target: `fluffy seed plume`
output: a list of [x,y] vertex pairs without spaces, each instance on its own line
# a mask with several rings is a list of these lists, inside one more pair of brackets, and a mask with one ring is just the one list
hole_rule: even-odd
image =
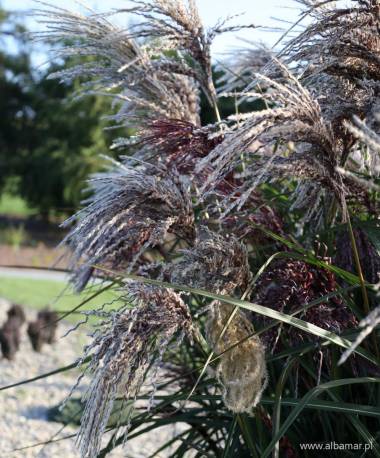
[[96,175],[90,182],[92,195],[88,201],[88,205],[67,221],[66,225],[76,220],[76,226],[62,242],[72,249],[73,281],[78,292],[84,287],[93,273],[94,265],[101,264],[110,268],[121,268],[130,271],[146,249],[160,244],[169,232],[191,243],[194,236],[194,219],[191,201],[181,177],[173,171],[170,177],[151,173],[143,168],[132,167],[114,161],[114,165],[109,172]]
[[[242,184],[237,191],[240,199],[224,199],[225,213],[242,206],[252,191],[261,183],[279,181],[288,178],[296,179],[298,184],[294,197],[294,209],[304,210],[304,221],[315,220],[317,227],[324,222],[333,220],[337,205],[329,198],[332,192],[342,211],[343,222],[346,218],[346,201],[364,205],[373,213],[373,208],[368,201],[368,183],[356,176],[357,169],[351,159],[354,153],[362,160],[366,156],[356,147],[357,137],[347,124],[354,117],[372,119],[377,111],[380,79],[379,2],[375,0],[353,0],[347,8],[332,1],[299,0],[313,20],[294,39],[290,39],[278,56],[284,64],[275,58],[263,60],[259,50],[251,54],[251,68],[262,61],[261,74],[252,75],[249,65],[237,66],[238,81],[248,80],[238,95],[243,99],[260,99],[266,101],[267,110],[231,117],[236,122],[226,134],[223,143],[216,148],[198,165],[199,169],[208,165],[214,168],[203,188],[205,195],[214,193],[221,179],[232,172],[241,176]],[[237,82],[232,77],[230,87],[235,91]],[[285,66],[292,67],[292,74]]]
[[[50,75],[65,81],[80,77],[86,79],[86,91],[90,93],[95,90],[110,95],[121,103],[120,111],[110,119],[129,124],[138,125],[137,119],[146,118],[155,119],[170,118],[179,119],[199,125],[199,87],[203,90],[212,105],[216,106],[216,93],[212,78],[210,47],[213,40],[217,34],[238,30],[252,25],[242,26],[226,25],[228,19],[220,21],[213,27],[207,30],[203,26],[195,1],[169,0],[131,1],[132,7],[115,10],[110,13],[97,14],[88,9],[86,14],[75,13],[63,8],[50,5],[48,9],[35,11],[47,29],[35,35],[35,39],[46,40],[60,44],[63,39],[71,44],[56,50],[56,57],[73,57],[74,63],[79,55],[91,58],[89,62],[79,64]],[[127,29],[120,28],[111,22],[111,17],[123,13],[135,14],[139,21]]]
[[188,308],[182,300],[179,295],[170,290],[151,286],[146,286],[139,283],[127,283],[128,295],[125,300],[129,303],[133,300],[136,304],[135,308],[112,313],[107,321],[103,322],[102,328],[95,333],[93,342],[86,348],[86,355],[92,355],[89,370],[92,374],[92,381],[85,396],[86,406],[81,419],[81,427],[77,438],[82,458],[95,458],[98,454],[102,436],[110,416],[115,398],[120,397],[126,401],[133,400],[141,388],[147,369],[157,356],[161,357],[169,343],[177,333],[185,334],[192,340],[192,321]]
[[267,383],[267,376],[265,358],[265,349],[259,337],[254,335],[254,327],[243,312],[238,311],[222,335],[222,332],[233,310],[233,306],[225,304],[216,303],[211,310],[207,326],[207,337],[215,353],[223,353],[220,357],[217,369],[217,377],[223,389],[223,399],[226,406],[234,413],[251,412],[252,408],[256,406],[260,400]]
[[[242,310],[238,310],[222,336],[222,331],[233,309],[231,306],[217,301],[211,304],[207,326],[207,337],[214,352],[219,353],[226,351],[218,360],[217,375],[223,390],[223,398],[226,406],[234,412],[242,412],[249,411],[259,402],[266,383],[265,352],[260,340],[254,333],[254,329]],[[231,295],[236,290],[244,292],[248,289],[251,277],[246,248],[234,237],[227,238],[203,228],[193,249],[184,251],[184,258],[173,266],[172,281],[185,284],[215,292],[219,294]]]
[[171,278],[173,283],[192,285],[190,286],[203,289],[227,295],[232,294],[237,288],[243,293],[248,286],[251,276],[248,263],[247,252],[245,246],[232,236],[228,238],[212,232],[205,227],[201,227],[193,249],[183,250],[183,256],[179,262],[171,266]]
[[312,22],[305,27],[303,31],[287,43],[281,54],[286,63],[292,63],[303,82],[319,100],[325,117],[330,121],[336,134],[346,139],[347,144],[352,143],[345,127],[345,121],[351,121],[353,116],[370,119],[379,111],[378,102],[380,86],[380,5],[378,0],[352,0],[345,5],[341,2],[299,0],[306,8],[307,13],[312,17]]
[[[146,30],[142,27],[139,31],[120,28],[111,22],[109,16],[115,15],[117,11],[103,15],[87,10],[87,14],[82,14],[51,5],[47,9],[36,12],[47,30],[35,35],[35,39],[48,40],[60,44],[65,40],[70,44],[55,51],[58,58],[72,58],[75,63],[78,56],[92,58],[87,62],[78,64],[52,74],[49,78],[58,78],[65,82],[79,77],[85,81],[85,92],[99,92],[109,95],[122,104],[117,116],[111,117],[118,123],[136,124],[136,120],[142,117],[155,118],[176,118],[199,124],[198,88],[193,75],[182,71],[175,72],[169,65],[165,66],[167,59],[160,43],[156,40],[158,22],[155,29]],[[146,7],[139,1],[134,12],[144,12]],[[146,45],[141,45],[136,38],[145,37]]]
[[[333,0],[326,0],[322,2],[318,0],[297,0],[312,17],[313,21],[284,47],[282,54],[291,54],[294,60],[304,60],[305,64],[313,58],[315,65],[325,66],[330,65],[337,73],[340,69],[335,65],[339,56],[342,63],[341,71],[347,66],[354,66],[359,63],[356,59],[362,59],[362,67],[357,70],[363,73],[368,73],[372,56],[372,64],[377,63],[376,54],[379,49],[378,25],[380,18],[380,8],[378,0],[350,0],[349,5],[339,4]],[[360,49],[364,52],[359,56]]]
[[165,71],[193,76],[198,82],[211,103],[216,104],[216,93],[212,77],[211,58],[210,50],[211,44],[216,35],[227,32],[253,27],[253,25],[237,26],[227,25],[229,18],[220,21],[213,27],[207,30],[204,27],[194,0],[148,0],[144,2],[137,0],[132,0],[134,7],[121,10],[134,13],[143,19],[135,32],[135,36],[160,38],[161,54],[166,51],[175,50],[175,58],[170,58],[168,52],[162,60],[156,65]]
[[345,215],[346,211],[345,199],[354,196],[356,201],[365,202],[367,195],[367,189],[346,174],[342,173],[339,167],[347,153],[346,144],[341,138],[337,137],[330,122],[324,119],[319,103],[308,90],[282,63],[276,62],[277,68],[282,76],[277,81],[262,75],[257,75],[257,81],[263,81],[267,88],[266,94],[251,92],[245,95],[266,100],[269,109],[237,116],[230,118],[240,122],[226,134],[223,142],[198,164],[198,170],[208,166],[214,169],[203,187],[204,196],[214,192],[218,184],[226,175],[243,167],[242,171],[238,174],[241,184],[232,199],[229,195],[224,199],[225,213],[229,212],[236,207],[240,210],[255,189],[262,183],[294,178],[298,180],[299,186],[294,196],[298,208],[308,208],[307,216],[311,217],[317,215],[320,219],[321,200],[333,192]]

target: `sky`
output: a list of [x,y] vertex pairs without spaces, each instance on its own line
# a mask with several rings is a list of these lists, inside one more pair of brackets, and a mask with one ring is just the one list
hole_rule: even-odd
[[[286,29],[298,19],[300,13],[299,4],[294,0],[198,0],[197,4],[205,25],[209,27],[216,23],[218,19],[231,15],[240,14],[244,15],[233,20],[231,24],[252,24],[268,27],[282,28]],[[248,30],[223,34],[215,39],[212,49],[213,55],[217,58],[222,58],[224,54],[238,52],[239,48],[244,47],[245,43],[241,40],[247,40],[264,43],[269,47],[273,45],[281,35],[280,31],[276,32],[260,29]],[[41,30],[41,26],[37,24],[26,14],[30,9],[40,7],[32,0],[0,0],[1,5],[4,9],[18,12],[32,30]],[[106,2],[99,0],[86,0],[86,4],[98,12],[108,11],[114,8],[122,8],[128,4],[128,0],[110,0]],[[74,0],[45,0],[50,3],[57,6],[81,11],[82,7]],[[128,25],[128,18],[122,17],[124,22],[117,22],[121,25]],[[40,55],[34,58],[42,63],[44,56]]]

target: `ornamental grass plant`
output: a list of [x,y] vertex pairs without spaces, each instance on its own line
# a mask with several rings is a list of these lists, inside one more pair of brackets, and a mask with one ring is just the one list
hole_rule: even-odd
[[[211,57],[211,44],[217,35],[255,26],[233,16],[205,29],[194,0],[131,0],[121,9],[99,14],[90,10],[82,14],[43,4],[37,14],[46,28],[34,38],[50,41],[55,58],[75,57],[75,64],[50,76],[64,82],[81,79],[83,95],[97,93],[112,98],[114,111],[106,114],[110,122],[126,131],[125,137],[115,139],[112,147],[119,159],[109,159],[106,169],[89,179],[89,195],[81,210],[65,223],[71,230],[63,242],[70,258],[72,285],[79,292],[91,287],[116,289],[124,306],[107,312],[101,308],[89,312],[99,318],[80,364],[91,378],[77,440],[82,458],[105,457],[114,447],[125,446],[136,437],[164,425],[182,424],[186,427],[151,456],[242,457],[343,456],[302,450],[299,444],[319,442],[370,444],[370,452],[349,451],[346,456],[380,456],[379,286],[380,246],[379,198],[380,146],[380,4],[378,0],[354,0],[347,2],[298,0],[302,22],[286,30],[276,48],[269,50],[251,45],[223,63],[220,77]],[[109,420],[115,401],[123,401],[130,414],[111,424]],[[135,19],[127,29],[116,25],[114,17],[127,14]],[[206,103],[213,111],[214,121],[205,123],[202,110]],[[227,100],[236,110],[226,114],[221,108]],[[146,408],[134,410],[132,406],[144,399]],[[107,431],[108,443],[101,439]]]

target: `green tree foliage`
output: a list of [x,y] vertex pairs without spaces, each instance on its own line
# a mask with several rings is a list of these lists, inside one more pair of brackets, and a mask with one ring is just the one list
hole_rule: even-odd
[[98,154],[107,152],[110,139],[103,131],[104,126],[99,120],[104,109],[105,100],[94,97],[71,101],[76,86],[60,85],[55,81],[39,79],[33,88],[33,115],[28,121],[28,134],[29,144],[19,152],[16,172],[19,179],[19,192],[33,206],[39,208],[43,213],[54,209],[66,212],[77,208],[80,202],[83,182],[89,174],[99,170],[101,166],[101,160]]
[[31,82],[30,62],[26,52],[10,53],[2,49],[6,49],[6,44],[9,40],[21,43],[21,36],[22,28],[13,23],[9,14],[0,9],[0,33],[1,39],[0,58],[0,110],[1,114],[0,121],[0,191],[4,186],[6,181],[9,176],[14,173],[16,162],[16,151],[24,147],[25,137],[22,135],[28,115],[28,110],[27,108],[30,104],[30,96],[28,92]]
[[[107,123],[101,119],[104,113],[112,113],[108,98],[99,96],[75,98],[78,88],[78,83],[59,83],[57,79],[51,80],[47,79],[47,75],[67,66],[67,61],[55,62],[42,71],[35,70],[31,61],[32,47],[26,37],[24,27],[18,24],[13,16],[0,9],[0,32],[3,37],[3,50],[0,55],[0,194],[6,186],[11,192],[21,195],[31,207],[35,208],[44,216],[54,213],[71,213],[78,208],[83,197],[82,191],[87,177],[102,167],[101,153],[110,154],[109,146],[114,138],[121,135],[126,136],[125,132],[103,130]],[[201,116],[204,123],[215,122],[215,113],[202,94]],[[221,99],[220,109],[223,116],[236,113],[235,99]],[[218,80],[222,75],[221,71],[214,72],[214,79]],[[7,51],[9,38],[13,41],[12,51]],[[244,104],[238,108],[243,111],[248,108]]]
[[[96,96],[75,99],[76,84],[61,84],[55,80],[47,80],[47,74],[59,69],[65,62],[51,64],[43,71],[34,71],[30,58],[31,50],[30,46],[24,42],[23,27],[16,24],[12,16],[0,10],[0,27],[5,45],[10,37],[17,46],[12,46],[16,51],[0,50],[0,111],[2,115],[0,119],[0,192],[7,186],[11,191],[21,195],[31,207],[38,208],[41,214],[47,215],[53,212],[69,212],[78,207],[82,196],[83,182],[88,175],[100,169],[102,160],[98,157],[100,153],[106,153],[111,140],[111,135],[103,130],[106,123],[99,120],[104,113],[110,111],[108,100]],[[3,49],[10,48],[3,45]]]

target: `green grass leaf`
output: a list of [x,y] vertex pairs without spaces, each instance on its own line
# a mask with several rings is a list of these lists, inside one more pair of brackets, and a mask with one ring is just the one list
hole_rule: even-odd
[[[173,289],[179,291],[187,292],[205,297],[243,308],[259,314],[290,325],[323,339],[327,340],[345,349],[350,347],[352,342],[329,331],[323,329],[313,324],[287,314],[265,307],[261,305],[238,299],[228,296],[212,293],[208,291],[196,288],[189,287],[185,285],[179,285],[143,277],[131,274],[122,274],[114,272],[120,277],[144,283]],[[368,352],[359,347],[355,351],[355,352],[374,364],[378,365],[379,363],[375,357]]]
[[360,378],[353,378],[336,380],[318,385],[309,391],[303,398],[299,400],[298,404],[290,413],[287,418],[260,457],[265,458],[271,454],[277,442],[285,435],[287,431],[303,410],[315,397],[317,397],[324,392],[337,387],[356,384],[373,383],[380,383],[380,378],[364,377]]

